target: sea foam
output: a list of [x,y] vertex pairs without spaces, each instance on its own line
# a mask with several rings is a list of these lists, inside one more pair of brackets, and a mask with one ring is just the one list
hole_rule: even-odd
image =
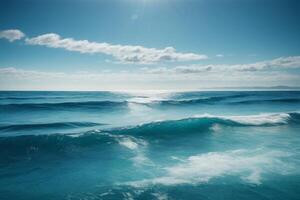
[[190,156],[177,164],[165,167],[163,169],[166,175],[149,179],[145,179],[143,180],[130,182],[129,184],[135,187],[143,187],[156,184],[165,185],[192,184],[196,184],[209,182],[212,179],[222,177],[227,175],[240,177],[241,180],[251,184],[261,184],[264,174],[268,173],[283,174],[288,174],[294,171],[297,167],[290,163],[288,164],[282,160],[292,155],[282,151],[259,149],[252,150],[242,149],[238,150],[221,152],[213,152]]

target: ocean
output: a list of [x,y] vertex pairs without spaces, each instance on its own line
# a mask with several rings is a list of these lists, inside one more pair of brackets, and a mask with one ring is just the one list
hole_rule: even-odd
[[134,199],[186,199],[235,200],[300,199],[300,92],[294,91],[205,91],[183,92],[150,91],[128,92],[59,92],[1,91],[0,96],[0,200],[59,200]]

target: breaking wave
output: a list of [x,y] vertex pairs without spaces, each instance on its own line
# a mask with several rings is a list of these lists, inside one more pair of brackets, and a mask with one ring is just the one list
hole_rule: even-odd
[[[98,146],[102,148],[110,147],[111,144],[117,144],[129,150],[138,152],[136,159],[144,159],[139,147],[146,147],[147,143],[146,139],[155,139],[164,137],[171,138],[175,138],[197,133],[213,131],[216,124],[218,125],[234,127],[255,126],[265,126],[288,125],[299,124],[300,120],[300,113],[295,112],[289,113],[279,113],[255,115],[243,116],[224,116],[202,115],[184,119],[153,122],[132,127],[127,127],[104,129],[100,130],[96,129],[76,134],[61,134],[39,135],[32,135],[0,137],[0,150],[2,158],[0,160],[13,158],[22,155],[26,155],[31,152],[36,152],[59,153],[68,151],[75,148],[89,148],[94,146]],[[22,130],[35,129],[39,130],[48,129],[82,127],[92,127],[104,124],[86,122],[63,122],[59,123],[39,124],[28,124],[1,126],[0,129],[2,131]]]
[[164,135],[170,137],[174,137],[174,135],[186,134],[191,133],[200,132],[204,132],[212,129],[214,125],[221,125],[234,127],[251,126],[271,126],[291,124],[300,123],[300,113],[296,112],[292,112],[290,113],[284,113],[262,114],[257,115],[235,116],[216,116],[207,114],[195,116],[194,117],[176,120],[172,120],[158,121],[144,124],[129,128],[122,128],[111,130],[112,133],[121,134],[149,136],[158,136],[160,137]]

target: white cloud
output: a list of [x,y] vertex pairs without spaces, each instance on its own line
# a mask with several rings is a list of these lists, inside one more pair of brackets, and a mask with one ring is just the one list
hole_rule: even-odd
[[222,54],[218,54],[215,56],[220,58],[225,56]]
[[143,71],[147,73],[159,74],[160,73],[171,73],[190,74],[194,74],[206,72],[248,72],[261,71],[271,69],[277,69],[296,68],[300,68],[300,56],[292,56],[288,57],[282,57],[271,60],[247,64],[236,64],[232,65],[220,64],[200,65],[196,64],[184,66],[178,66],[171,68],[160,67],[154,68],[142,68]]
[[19,30],[15,29],[12,29],[8,30],[0,31],[0,38],[3,38],[9,40],[10,42],[14,42],[13,41],[22,39],[25,35],[24,33]]
[[113,56],[116,59],[123,63],[136,63],[145,64],[161,62],[168,61],[194,61],[208,58],[207,56],[193,53],[180,53],[176,51],[173,47],[167,47],[163,49],[147,48],[142,46],[120,45],[115,45],[107,43],[103,43],[91,42],[87,40],[75,40],[72,38],[63,38],[59,35],[54,33],[49,33],[47,34],[39,35],[39,36],[27,39],[26,38],[26,43],[32,45],[37,45],[46,46],[52,48],[61,48],[65,49],[69,51],[74,51],[82,53],[91,53],[89,54],[99,53]]
[[212,66],[208,65],[200,66],[194,65],[190,65],[188,66],[179,66],[171,68],[161,67],[152,68],[146,67],[142,68],[141,70],[146,73],[153,74],[194,74],[198,73],[207,72],[211,70],[212,68]]
[[5,68],[0,68],[0,78],[6,77],[21,78],[44,78],[49,77],[47,78],[56,77],[63,77],[67,75],[67,74],[61,72],[57,73],[49,72],[45,72],[30,70],[25,70],[19,69],[12,67],[9,67]]
[[[66,72],[47,72],[43,71],[27,70],[10,67],[8,68],[0,68],[0,89],[10,90],[195,90],[203,88],[226,87],[242,87],[265,86],[287,85],[292,86],[298,86],[300,83],[299,75],[291,73],[275,71],[259,71],[255,72],[245,71],[225,71],[221,73],[218,73],[211,71],[200,73],[163,73],[159,72],[155,73],[148,73],[145,68],[142,71],[138,69],[127,71],[114,72],[112,71],[101,71],[94,73],[88,71]],[[161,71],[166,70],[165,68],[160,68]]]

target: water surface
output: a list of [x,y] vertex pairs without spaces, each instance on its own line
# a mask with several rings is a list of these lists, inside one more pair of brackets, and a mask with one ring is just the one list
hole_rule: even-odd
[[284,91],[263,91],[233,92],[224,92],[62,92],[0,92],[0,191],[1,199],[29,200],[42,199],[169,199],[300,199],[300,175],[300,92]]

